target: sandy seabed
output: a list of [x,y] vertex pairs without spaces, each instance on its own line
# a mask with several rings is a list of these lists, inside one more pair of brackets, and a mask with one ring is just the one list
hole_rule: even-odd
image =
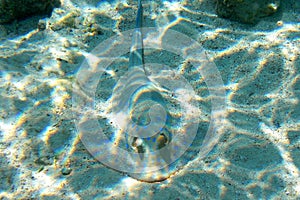
[[[245,25],[216,17],[214,0],[173,2],[149,1],[144,3],[145,25],[175,30],[187,35],[200,43],[217,67],[223,80],[226,92],[225,122],[219,125],[223,131],[222,137],[211,152],[204,158],[194,157],[180,170],[165,181],[154,183],[142,182],[104,166],[92,157],[80,140],[75,127],[72,103],[72,86],[85,55],[103,41],[121,32],[135,28],[136,1],[120,1],[116,3],[101,3],[91,1],[62,0],[62,7],[54,10],[52,16],[41,20],[37,29],[37,20],[33,18],[7,25],[0,25],[0,144],[0,199],[7,199],[297,199],[300,195],[300,40],[300,3],[292,0],[283,2],[279,12],[263,19],[255,25]],[[196,87],[202,84],[197,77],[187,73],[189,80],[205,103],[210,100],[207,91]],[[108,73],[103,79],[110,79],[121,76],[127,69],[126,63],[129,59],[123,58],[116,64],[120,67],[112,73]],[[161,54],[158,61],[179,70],[181,63],[169,56]],[[110,88],[103,88],[103,96],[110,94]]]

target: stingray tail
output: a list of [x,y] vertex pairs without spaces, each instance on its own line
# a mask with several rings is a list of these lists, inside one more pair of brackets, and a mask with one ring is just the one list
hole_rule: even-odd
[[130,51],[129,64],[129,68],[131,68],[139,66],[143,66],[144,62],[143,53],[143,39],[141,30],[142,26],[143,16],[143,9],[142,5],[141,0],[138,0],[138,8],[136,20],[136,26],[134,32],[133,31],[132,46]]

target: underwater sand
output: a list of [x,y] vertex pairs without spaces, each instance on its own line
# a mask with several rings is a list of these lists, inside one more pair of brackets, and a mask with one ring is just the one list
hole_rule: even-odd
[[[0,199],[191,199],[297,199],[300,195],[300,34],[300,3],[292,0],[284,2],[280,11],[274,15],[263,19],[257,25],[244,25],[217,17],[214,10],[214,3],[210,1],[193,1],[171,2],[151,1],[144,3],[145,26],[167,27],[180,32],[200,42],[219,70],[226,89],[226,120],[220,127],[224,133],[212,151],[203,160],[196,156],[175,174],[163,182],[153,183],[142,182],[106,167],[92,157],[80,140],[75,127],[72,106],[72,84],[83,60],[85,53],[89,52],[101,42],[120,32],[135,28],[136,1],[119,1],[120,3],[99,3],[99,1],[74,1],[64,0],[61,8],[55,10],[50,18],[45,19],[47,26],[45,30],[35,29],[34,18],[10,25],[0,25],[0,179]],[[161,54],[159,62],[175,68],[181,64],[169,56]],[[126,58],[120,61],[118,75],[126,70]],[[197,83],[197,76],[189,76],[191,83]],[[207,91],[203,91],[203,96],[208,98]],[[277,21],[282,21],[283,25],[278,25]]]

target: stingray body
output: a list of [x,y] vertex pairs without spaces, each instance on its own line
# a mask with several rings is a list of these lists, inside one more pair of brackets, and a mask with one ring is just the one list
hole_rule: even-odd
[[[205,52],[197,42],[182,34],[171,30],[166,31],[154,28],[142,28],[143,12],[142,2],[139,0],[136,21],[136,28],[132,31],[124,31],[121,36],[112,37],[100,44],[91,54],[87,54],[87,61],[83,62],[77,77],[74,94],[72,98],[74,110],[80,110],[75,113],[78,120],[76,124],[80,134],[80,138],[91,154],[105,165],[119,171],[124,172],[136,179],[147,182],[158,182],[166,179],[183,168],[196,157],[200,159],[207,155],[219,139],[222,133],[217,127],[223,124],[225,101],[225,92],[221,78],[215,65],[207,59]],[[206,108],[206,104],[201,105],[202,98],[197,95],[189,81],[184,78],[179,70],[165,66],[152,63],[150,68],[144,62],[144,48],[148,48],[164,50],[183,57],[193,65],[195,70],[199,71],[207,84],[211,98],[211,120],[207,119],[205,114],[203,120],[200,115],[210,108]],[[128,71],[120,77],[113,89],[112,96],[108,101],[110,105],[105,110],[105,128],[103,132],[99,124],[103,126],[103,119],[99,120],[99,116],[94,113],[94,94],[99,84],[99,78],[109,64],[113,62],[113,58],[126,54],[130,46]],[[128,43],[126,39],[132,37],[132,44]],[[143,33],[147,42],[143,46]],[[87,112],[88,107],[93,109],[91,112]],[[193,76],[195,71],[190,70]],[[112,48],[106,48],[113,44]],[[160,44],[153,46],[148,44]]]

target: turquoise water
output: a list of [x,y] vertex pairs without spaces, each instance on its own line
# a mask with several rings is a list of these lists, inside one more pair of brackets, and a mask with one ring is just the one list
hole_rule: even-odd
[[[45,19],[47,25],[45,30],[30,29],[37,20],[32,18],[15,23],[0,25],[0,88],[1,92],[0,109],[0,176],[2,180],[0,187],[0,197],[4,199],[212,199],[297,199],[300,195],[300,106],[299,102],[300,92],[299,73],[300,31],[299,4],[295,1],[282,2],[280,11],[269,17],[263,18],[255,25],[246,25],[216,17],[213,1],[144,1],[144,26],[155,27],[165,36],[165,40],[145,36],[144,45],[149,46],[144,52],[146,74],[164,100],[164,106],[173,119],[167,123],[169,133],[149,144],[151,148],[174,141],[178,148],[186,150],[174,163],[162,167],[158,173],[148,168],[169,162],[164,153],[161,160],[144,154],[144,159],[129,157],[126,152],[141,152],[138,139],[127,137],[122,129],[129,114],[138,122],[140,116],[135,114],[149,107],[147,103],[121,118],[118,110],[113,104],[123,99],[122,86],[127,84],[129,50],[132,36],[123,33],[134,28],[137,8],[136,1],[101,2],[97,1],[63,1],[62,7],[54,10],[52,16]],[[187,38],[169,37],[171,30],[184,34]],[[196,43],[201,45],[201,51],[196,54],[193,47]],[[98,139],[99,129],[109,140]],[[183,140],[184,136],[195,135],[191,140]],[[108,68],[101,68],[100,63],[109,63]],[[87,130],[91,133],[86,137],[81,136]],[[149,119],[142,115],[145,125]],[[83,67],[88,60],[90,68]],[[121,154],[117,147],[121,148],[125,153]],[[105,40],[110,42],[101,46]],[[178,134],[183,136],[175,139]]]

